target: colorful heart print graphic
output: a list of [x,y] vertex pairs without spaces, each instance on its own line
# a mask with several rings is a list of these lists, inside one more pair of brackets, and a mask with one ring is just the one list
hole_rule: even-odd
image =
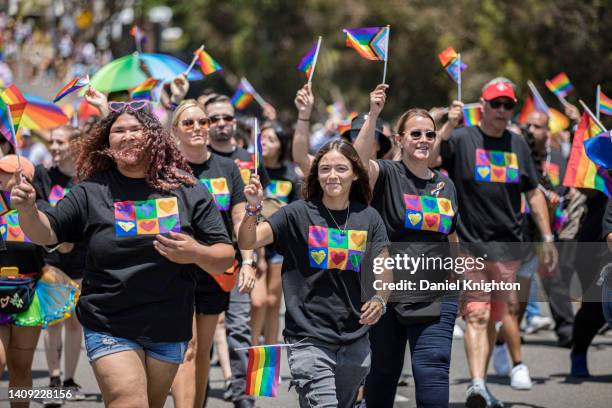
[[476,181],[483,182],[508,183],[519,183],[519,178],[518,159],[516,153],[496,150],[489,150],[478,148],[475,152],[476,159],[474,177]]
[[141,235],[151,235],[170,232],[181,232],[178,202],[176,197],[166,197],[140,201],[124,201],[114,203],[115,221],[115,235],[121,237]]
[[[405,228],[410,230],[439,232],[446,235],[449,233],[455,213],[450,199],[444,197],[424,195],[410,195],[406,194],[403,201],[406,205],[406,211],[404,224]],[[415,206],[421,210],[414,210]],[[418,199],[419,205],[415,204]]]
[[308,238],[310,266],[319,269],[330,269],[349,270],[358,272],[360,269],[360,263],[367,246],[367,231],[363,230],[350,230],[342,231],[337,229],[320,226],[309,226],[309,233]]

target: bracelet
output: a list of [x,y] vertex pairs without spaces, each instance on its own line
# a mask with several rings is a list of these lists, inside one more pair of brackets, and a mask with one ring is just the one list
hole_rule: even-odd
[[542,236],[543,242],[548,242],[546,243],[554,242],[555,240],[555,238],[553,234],[547,234],[549,235],[544,235]]
[[310,118],[305,119],[303,118],[298,117],[298,121],[302,121],[309,122],[310,120]]
[[381,316],[385,314],[387,309],[385,300],[384,299],[381,295],[375,294],[371,299],[371,301],[375,301],[380,303],[382,307],[382,311]]
[[252,259],[248,260],[243,260],[241,264],[241,266],[249,265],[251,266],[255,266],[255,261]]
[[261,212],[262,208],[262,204],[260,203],[254,207],[254,208],[249,205],[248,205],[245,207],[246,211],[246,215],[250,217],[257,216]]

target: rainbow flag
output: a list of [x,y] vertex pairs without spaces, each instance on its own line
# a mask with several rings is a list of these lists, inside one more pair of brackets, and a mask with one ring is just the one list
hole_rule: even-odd
[[281,346],[262,346],[248,349],[248,362],[246,380],[246,395],[273,397],[277,396],[280,374]]
[[20,125],[21,119],[24,113],[27,104],[27,100],[25,98],[21,93],[15,84],[14,84],[7,88],[0,94],[0,98],[10,107],[10,111],[15,134],[17,134]]
[[10,109],[8,105],[0,98],[0,132],[9,143],[15,147],[18,146],[16,133],[14,128],[12,125],[12,121],[10,115]]
[[315,58],[317,50],[318,42],[315,42],[311,49],[308,52],[301,60],[297,67],[299,71],[305,72],[307,78],[310,78],[312,68]]
[[254,98],[252,93],[248,92],[243,82],[241,82],[236,90],[235,94],[232,96],[231,101],[232,104],[236,109],[243,110],[252,102]]
[[549,129],[554,134],[569,127],[570,123],[569,118],[562,113],[555,109],[549,107],[541,100],[535,99],[531,96],[529,96],[522,108],[517,120],[520,125],[524,125],[526,122],[529,115],[530,114],[535,111],[540,111],[548,114],[549,118]]
[[162,83],[158,79],[148,78],[136,87],[132,89],[131,94],[131,99],[136,100],[152,100],[153,91],[155,87]]
[[448,48],[441,52],[438,56],[440,62],[443,67],[446,67],[458,57],[457,53],[453,48],[449,46]]
[[387,58],[389,31],[389,27],[369,27],[365,28],[358,28],[342,29],[346,36],[346,46],[354,49],[364,58],[371,60],[385,61]]
[[450,78],[453,79],[456,83],[460,82],[460,71],[463,72],[467,67],[468,66],[464,63],[458,58],[457,58],[447,66],[446,65],[445,69]]
[[213,59],[211,55],[205,51],[199,49],[193,52],[197,56],[200,67],[204,75],[209,75],[222,69],[220,65],[217,61]]
[[612,115],[612,98],[607,97],[600,89],[599,96],[599,109],[600,113],[602,113],[606,115]]
[[481,110],[481,106],[478,102],[473,104],[468,104],[464,105],[463,111],[464,127],[476,126],[480,121],[482,112]]
[[565,73],[561,72],[550,80],[546,80],[545,84],[550,91],[554,93],[558,97],[563,98],[567,96],[573,89],[573,87],[569,79]]
[[55,96],[53,100],[54,104],[60,100],[67,95],[89,84],[89,79],[88,75],[83,77],[76,77],[67,83]]
[[604,193],[609,197],[612,195],[612,178],[608,175],[607,170],[597,165],[592,161],[587,156],[584,144],[587,140],[594,138],[604,131],[591,118],[586,111],[582,117],[574,136],[573,142],[563,183],[564,186],[571,187],[596,189]]

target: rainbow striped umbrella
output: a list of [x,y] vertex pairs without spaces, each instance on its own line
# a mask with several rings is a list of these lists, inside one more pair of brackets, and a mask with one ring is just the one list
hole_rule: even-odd
[[21,119],[21,127],[36,130],[51,129],[68,123],[68,118],[61,108],[54,104],[42,98],[28,93],[23,93],[24,97],[28,101],[23,115]]
[[[164,54],[148,53],[134,53],[114,60],[104,66],[93,75],[90,79],[91,85],[96,89],[102,92],[109,92],[125,90],[135,87],[143,82],[149,77],[167,82],[171,81],[180,74],[186,71],[188,65],[176,58],[172,56]],[[193,70],[187,75],[190,81],[203,79],[203,73]],[[148,73],[143,72],[143,67]]]

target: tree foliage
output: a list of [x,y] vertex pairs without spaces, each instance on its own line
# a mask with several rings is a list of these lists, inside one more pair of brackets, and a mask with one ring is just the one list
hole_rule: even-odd
[[192,0],[165,2],[174,9],[174,24],[183,27],[186,39],[186,56],[202,42],[224,68],[224,77],[205,81],[229,92],[243,74],[261,94],[280,110],[292,111],[294,93],[306,80],[295,66],[320,34],[324,38],[314,80],[314,92],[320,104],[331,103],[333,90],[340,90],[350,110],[367,110],[368,93],[382,79],[383,63],[363,59],[354,51],[345,47],[342,28],[391,25],[388,76],[390,90],[385,116],[392,119],[409,107],[446,106],[456,95],[456,87],[439,65],[436,54],[450,45],[462,53],[462,59],[469,65],[463,76],[463,100],[469,102],[477,100],[483,83],[495,76],[507,76],[518,84],[520,97],[526,97],[526,80],[532,79],[552,107],[559,107],[558,101],[544,88],[544,80],[563,70],[567,73],[576,89],[568,98],[575,103],[579,97],[592,106],[596,86],[599,82],[608,94],[612,94],[612,76],[605,73],[612,63],[612,31],[608,29],[612,16],[610,0],[567,0],[562,2],[550,0],[521,0],[510,2],[490,0],[438,1],[414,0],[390,0],[377,2],[366,0]]

